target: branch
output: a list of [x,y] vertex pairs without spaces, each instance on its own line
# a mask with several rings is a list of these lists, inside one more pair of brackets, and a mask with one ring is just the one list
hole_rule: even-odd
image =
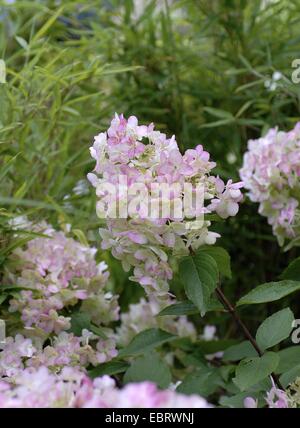
[[[251,343],[254,348],[257,352],[260,357],[264,354],[263,353],[259,347],[255,339],[250,332],[238,314],[235,308],[227,298],[219,286],[216,289],[216,293],[221,303],[223,304],[224,308],[228,310],[228,311],[232,316],[236,323],[243,332],[245,336]],[[281,390],[284,390],[283,385],[282,387],[281,383],[276,374],[272,373],[272,377],[274,381]]]

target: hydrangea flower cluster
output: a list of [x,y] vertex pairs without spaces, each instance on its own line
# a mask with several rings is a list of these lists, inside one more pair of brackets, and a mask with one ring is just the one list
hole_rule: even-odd
[[171,305],[174,301],[161,301],[151,298],[147,300],[143,297],[138,303],[129,305],[129,309],[127,313],[122,313],[120,318],[121,320],[121,325],[117,330],[116,339],[118,344],[125,347],[134,337],[134,336],[144,330],[151,328],[160,328],[171,333],[179,336],[180,337],[189,337],[193,340],[196,339],[196,330],[193,324],[188,320],[186,316],[174,317],[167,316],[157,317],[157,314],[167,306]]
[[[97,135],[90,154],[96,161],[95,173],[88,174],[88,179],[96,189],[98,199],[97,214],[103,218],[104,205],[108,206],[106,220],[107,228],[100,230],[103,249],[111,249],[113,255],[121,261],[126,272],[133,266],[132,280],[142,285],[148,294],[165,297],[169,289],[168,282],[172,277],[172,270],[170,264],[170,256],[178,254],[187,254],[190,248],[196,250],[200,245],[213,244],[220,235],[210,230],[211,222],[205,218],[199,221],[199,217],[214,213],[223,218],[236,215],[242,198],[241,190],[242,182],[234,183],[230,179],[226,184],[218,177],[211,175],[212,169],[217,165],[210,160],[210,156],[200,144],[194,149],[181,154],[174,136],[169,140],[164,133],[154,130],[154,125],[140,126],[136,117],[132,116],[128,120],[116,114],[107,132]],[[134,213],[130,212],[122,218],[111,218],[110,209],[115,207],[115,202],[107,190],[107,184],[116,185],[120,182],[120,177],[126,178],[127,189],[139,183],[147,190],[147,203],[141,197],[139,205]],[[203,190],[204,203],[200,207],[190,203],[188,213],[184,211],[181,216],[175,215],[173,211],[165,215],[164,206],[174,207],[176,200],[184,201],[186,184],[190,185],[192,196],[200,186]],[[135,198],[124,190],[125,185],[118,187],[117,202],[119,207],[129,206]],[[153,189],[160,184],[173,185],[173,191],[161,197]],[[149,216],[149,207],[156,207],[156,216]]]
[[17,334],[15,338],[10,337],[6,338],[4,349],[0,353],[0,377],[14,377],[24,369],[24,361],[32,357],[36,351],[36,350],[32,343],[31,339],[26,339],[21,335]]
[[288,248],[300,244],[300,209],[299,205],[300,201],[300,123],[298,123],[293,130],[286,132],[280,131],[276,128],[271,130],[263,137],[256,140],[250,140],[248,143],[248,150],[244,156],[243,168],[240,171],[240,175],[246,187],[249,191],[249,197],[251,201],[259,203],[259,213],[268,218],[268,222],[272,226],[274,235],[276,236],[280,245],[283,245],[286,240],[290,241]]
[[14,338],[8,337],[3,349],[0,353],[0,377],[5,377],[14,379],[21,374],[26,367],[32,367],[36,368],[43,367],[47,367],[52,371],[57,373],[62,370],[65,366],[71,367],[77,367],[82,370],[90,364],[95,366],[108,361],[117,356],[117,351],[115,348],[115,342],[111,339],[104,340],[83,329],[82,337],[78,337],[71,333],[62,332],[56,337],[52,338],[52,344],[44,347],[42,341],[28,339],[19,334]]
[[36,237],[29,242],[24,249],[18,248],[12,256],[14,271],[7,273],[6,281],[22,288],[21,293],[9,301],[9,311],[19,313],[26,328],[36,328],[48,334],[53,333],[58,334],[62,331],[70,329],[70,319],[64,311],[67,308],[81,303],[81,309],[89,312],[93,322],[98,325],[106,325],[119,318],[119,309],[117,297],[105,292],[105,287],[109,275],[105,262],[97,263],[95,259],[96,249],[90,248],[68,237],[62,232],[55,231],[50,225],[40,224],[34,228],[48,237]]
[[60,374],[53,374],[45,366],[36,370],[31,368],[26,369],[16,377],[14,385],[0,380],[0,408],[168,408],[206,408],[211,407],[205,399],[195,395],[185,396],[170,390],[158,390],[154,384],[147,382],[126,385],[122,390],[117,388],[114,380],[107,376],[97,378],[93,381],[83,373],[73,368],[65,367]]

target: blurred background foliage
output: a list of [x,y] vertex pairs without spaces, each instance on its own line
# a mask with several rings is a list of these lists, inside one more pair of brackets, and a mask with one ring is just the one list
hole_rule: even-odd
[[[75,235],[81,239],[86,236],[93,246],[99,243],[94,193],[84,177],[94,166],[88,150],[95,134],[105,129],[115,111],[138,116],[142,122],[155,122],[158,128],[170,135],[175,134],[182,150],[202,143],[218,164],[216,172],[225,179],[231,177],[236,180],[248,139],[258,137],[273,125],[288,130],[299,120],[299,106],[300,84],[291,83],[292,61],[300,56],[300,2],[296,0],[160,0],[34,1],[0,1],[0,128],[0,273],[11,250],[32,237],[25,231],[14,232],[11,222],[14,217],[25,214],[37,221],[44,219],[62,228],[71,223]],[[234,277],[223,285],[231,298],[235,299],[257,284],[275,279],[295,254],[284,254],[279,248],[265,219],[257,215],[257,207],[246,199],[237,217],[215,227],[222,233],[221,244],[231,253]],[[142,293],[137,285],[131,285],[118,263],[107,254],[101,254],[109,263],[112,274],[111,285],[121,296],[123,308]],[[264,313],[247,313],[243,314],[256,324]],[[175,278],[173,288],[180,297],[181,286]],[[219,321],[224,335],[230,336],[227,326]],[[219,319],[214,315],[210,321],[218,325]]]

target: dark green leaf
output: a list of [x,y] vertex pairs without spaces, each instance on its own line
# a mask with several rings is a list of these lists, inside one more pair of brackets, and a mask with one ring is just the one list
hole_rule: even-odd
[[300,290],[300,282],[298,281],[282,280],[284,281],[266,283],[259,286],[252,290],[238,301],[237,306],[245,305],[250,304],[257,304],[270,302],[279,300],[288,295],[299,290]]
[[76,335],[78,337],[82,335],[82,330],[86,329],[90,331],[91,329],[91,319],[89,315],[85,313],[81,312],[76,312],[72,314],[71,319],[71,327],[70,331]]
[[229,254],[224,248],[216,246],[204,246],[199,249],[199,252],[203,251],[207,254],[214,258],[217,264],[220,273],[226,277],[230,279],[232,277],[230,256]]
[[157,316],[172,316],[191,315],[198,314],[199,312],[195,305],[191,302],[187,300],[187,301],[178,302],[178,303],[168,306],[161,311]]
[[257,357],[258,355],[252,344],[248,341],[244,341],[244,342],[232,346],[226,349],[223,356],[223,360],[226,361],[238,361],[244,358],[248,358]]
[[119,357],[129,356],[141,354],[146,352],[163,344],[172,340],[176,339],[177,337],[165,331],[158,329],[153,328],[149,329],[143,331],[134,337],[130,344],[119,352]]
[[266,319],[260,326],[257,331],[256,338],[258,345],[263,351],[274,346],[290,336],[293,328],[294,315],[290,309],[286,308],[274,314]]
[[285,280],[289,280],[300,281],[300,257],[298,257],[298,258],[292,261],[289,265],[284,271],[281,276],[281,278]]
[[156,353],[151,352],[143,356],[136,359],[131,365],[126,372],[124,376],[124,383],[150,381],[155,383],[161,388],[167,388],[170,384],[172,380],[171,373],[168,367],[164,361],[160,359]]
[[[187,300],[185,301],[179,302],[166,307],[156,316],[171,316],[192,315],[199,314],[199,311],[193,303]],[[217,299],[215,299],[211,298],[210,302],[208,303],[207,312],[212,311],[220,311],[224,310],[224,308]]]
[[280,381],[283,386],[284,387],[286,388],[287,387],[299,377],[300,377],[300,364],[295,367],[284,373],[280,376]]
[[203,252],[199,252],[192,256],[185,257],[181,262],[179,267],[179,271],[182,282],[183,282],[186,294],[189,300],[193,302],[195,306],[199,309],[201,316],[204,316],[208,309],[211,296],[217,285],[218,277],[218,269],[215,260],[209,255]]
[[8,295],[9,294],[1,294],[0,297],[0,305],[7,299]]
[[187,375],[181,384],[177,387],[177,392],[182,393],[188,395],[197,394],[206,397],[214,393],[221,383],[222,381],[220,375],[217,370],[207,367],[199,369],[195,372]]
[[261,357],[249,358],[241,361],[236,370],[236,377],[234,378],[234,382],[242,392],[248,389],[252,386],[258,383],[267,377],[276,370],[279,362],[279,357],[276,353],[268,352]]
[[279,358],[280,356],[280,361],[276,371],[276,373],[281,374],[285,372],[287,372],[291,369],[300,364],[300,347],[298,346],[293,346],[282,350],[278,352]]
[[232,339],[222,339],[218,340],[213,340],[209,341],[205,340],[196,342],[194,345],[195,348],[200,349],[203,353],[204,354],[213,354],[218,352],[223,351],[230,347],[234,344],[236,343],[236,341]]

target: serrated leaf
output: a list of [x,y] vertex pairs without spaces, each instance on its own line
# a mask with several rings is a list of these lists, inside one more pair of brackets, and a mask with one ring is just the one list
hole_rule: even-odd
[[159,387],[165,389],[171,384],[172,378],[170,370],[166,363],[161,359],[159,358],[157,354],[153,352],[138,358],[133,362],[126,372],[124,376],[124,383],[149,381],[156,383]]
[[243,359],[244,358],[250,358],[258,356],[257,352],[249,341],[245,341],[235,345],[234,345],[226,349],[223,356],[223,360],[226,361],[239,361]]
[[284,281],[266,283],[259,286],[252,290],[238,301],[237,306],[249,304],[257,304],[270,302],[279,300],[284,297],[292,293],[300,290],[300,281],[282,280]]
[[203,368],[197,370],[197,371],[187,375],[186,377],[178,387],[176,391],[183,394],[188,395],[198,394],[198,395],[206,397],[214,393],[219,386],[221,382],[221,377],[216,369],[212,369],[208,367]]
[[223,248],[222,247],[214,246],[206,246],[201,248],[200,247],[199,252],[205,251],[204,252],[214,258],[218,267],[219,272],[226,277],[230,279],[232,277],[231,266],[231,261],[229,253]]
[[189,300],[193,302],[200,312],[201,316],[204,316],[208,309],[211,296],[217,285],[218,277],[218,270],[216,262],[211,256],[203,252],[199,252],[194,255],[186,257],[182,260],[179,266],[179,273],[185,289],[186,294]]
[[279,362],[279,357],[276,353],[268,352],[261,357],[249,358],[241,361],[236,370],[236,375],[233,381],[238,386],[241,391],[244,391],[263,380],[276,370]]
[[143,331],[134,337],[130,344],[119,352],[119,357],[130,356],[141,354],[146,352],[163,344],[172,340],[176,339],[177,337],[163,330],[152,328]]
[[257,331],[256,338],[258,345],[263,351],[274,346],[289,337],[293,329],[294,316],[292,312],[288,307],[272,315],[265,320],[260,326]]

